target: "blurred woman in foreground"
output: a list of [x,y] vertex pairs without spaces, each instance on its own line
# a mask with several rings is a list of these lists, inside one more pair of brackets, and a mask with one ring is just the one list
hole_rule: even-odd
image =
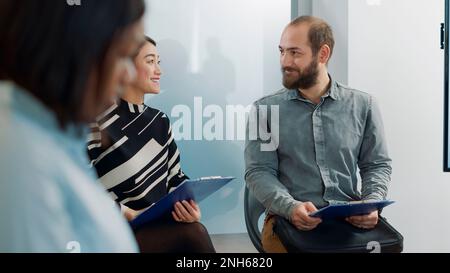
[[145,9],[143,0],[83,1],[81,6],[70,6],[64,1],[42,0],[1,0],[0,5],[0,223],[0,252],[65,252],[71,251],[92,252],[134,252],[138,250],[131,231],[126,222],[102,187],[95,180],[95,174],[89,169],[85,151],[86,124],[94,120],[132,79],[135,74],[131,59],[144,41],[142,19]]

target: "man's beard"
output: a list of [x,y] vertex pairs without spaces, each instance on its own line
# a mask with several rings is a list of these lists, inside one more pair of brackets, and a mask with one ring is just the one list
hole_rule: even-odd
[[283,80],[283,85],[288,89],[309,89],[317,83],[318,75],[319,75],[318,62],[314,57],[310,64],[301,72],[300,70],[293,68],[289,68],[289,70],[298,72],[298,77],[292,77],[287,76],[285,72],[288,68],[282,68]]

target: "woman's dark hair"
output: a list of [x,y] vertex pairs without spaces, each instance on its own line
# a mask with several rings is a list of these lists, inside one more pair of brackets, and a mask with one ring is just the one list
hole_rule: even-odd
[[149,36],[145,36],[145,40],[150,43],[154,45],[155,46],[157,46],[157,43],[151,38]]
[[69,5],[69,1],[59,0],[0,0],[0,79],[11,80],[31,93],[56,113],[59,121],[63,127],[70,122],[79,122],[89,76],[94,66],[100,69],[115,37],[127,27],[138,21],[144,15],[145,5],[143,0],[99,0],[81,1],[80,5]]
[[[145,36],[145,41],[155,46],[156,48],[157,44],[153,39],[148,36]],[[144,42],[136,53],[135,51],[135,53],[132,57],[136,62],[136,59],[139,54],[140,50],[142,50],[142,49],[145,45],[145,44]]]

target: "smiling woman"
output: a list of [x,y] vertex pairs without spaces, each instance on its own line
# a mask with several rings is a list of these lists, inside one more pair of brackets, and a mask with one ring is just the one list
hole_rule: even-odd
[[[150,207],[188,178],[181,169],[180,154],[174,139],[171,126],[167,115],[158,110],[144,104],[144,95],[149,93],[156,94],[160,91],[159,81],[162,74],[159,64],[159,54],[154,40],[148,37],[134,58],[134,63],[137,69],[137,77],[126,88],[122,97],[107,110],[97,118],[97,122],[91,125],[93,133],[88,140],[88,153],[95,168],[101,182],[113,198],[121,207],[125,216],[131,221],[140,212]],[[206,229],[200,222],[201,212],[199,207],[193,200],[185,200],[176,204],[173,209],[172,214],[135,231],[137,240],[142,252],[215,252],[213,245]]]
[[143,29],[141,21],[145,8],[143,0],[83,1],[81,6],[70,6],[64,1],[42,0],[1,0],[0,5],[0,78],[7,81],[0,81],[0,252],[64,252],[75,249],[82,252],[136,252],[137,247],[129,228],[111,201],[87,167],[84,144],[85,125],[101,112],[104,108],[132,78],[134,69],[130,64],[130,59],[143,42]]

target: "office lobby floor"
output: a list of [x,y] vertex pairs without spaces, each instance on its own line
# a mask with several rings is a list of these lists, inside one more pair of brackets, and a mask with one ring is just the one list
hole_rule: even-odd
[[217,253],[258,253],[258,252],[253,245],[247,233],[240,233],[238,234],[217,234],[211,235],[212,241]]

